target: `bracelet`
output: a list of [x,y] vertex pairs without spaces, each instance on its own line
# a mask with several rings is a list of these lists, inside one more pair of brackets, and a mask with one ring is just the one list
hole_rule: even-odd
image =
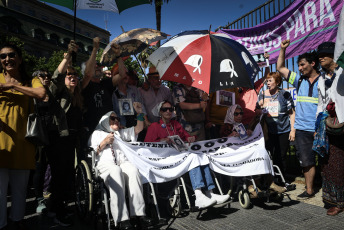
[[144,121],[145,119],[144,120],[144,115],[145,114],[141,113],[137,115],[137,120],[140,121]]

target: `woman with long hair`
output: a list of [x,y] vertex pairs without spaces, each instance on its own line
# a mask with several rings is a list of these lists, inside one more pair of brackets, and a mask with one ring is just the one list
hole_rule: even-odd
[[4,44],[0,50],[0,58],[3,71],[0,75],[0,229],[6,228],[7,222],[7,191],[9,184],[12,194],[12,201],[10,218],[17,227],[24,227],[22,222],[25,213],[26,195],[28,181],[30,172],[35,166],[35,147],[25,139],[27,122],[29,113],[33,112],[33,102],[31,97],[39,99],[44,99],[46,91],[38,78],[30,78],[26,72],[22,55],[21,49],[14,45],[10,44]]

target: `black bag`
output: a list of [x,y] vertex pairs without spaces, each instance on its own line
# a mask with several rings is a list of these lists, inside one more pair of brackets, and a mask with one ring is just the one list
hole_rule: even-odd
[[26,140],[36,145],[42,146],[47,145],[49,144],[49,140],[47,128],[46,123],[44,119],[44,117],[40,116],[37,112],[36,100],[34,99],[35,111],[36,112],[29,114],[28,118],[27,127],[27,132],[25,136]]
[[344,133],[344,121],[343,123],[339,123],[337,117],[333,117],[327,116],[325,120],[326,126],[326,133],[330,135],[343,135]]

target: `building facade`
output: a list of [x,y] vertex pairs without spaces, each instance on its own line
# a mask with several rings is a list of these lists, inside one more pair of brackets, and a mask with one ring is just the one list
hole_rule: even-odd
[[[36,56],[49,58],[53,51],[66,50],[71,39],[73,39],[74,18],[73,16],[48,5],[40,1],[34,0],[0,0],[0,35],[13,36],[20,38],[25,43],[24,48],[27,52]],[[100,37],[101,43],[100,47],[104,48],[109,43],[110,33],[103,29],[77,18],[76,23],[76,32],[75,39],[79,47],[77,58],[77,62],[80,63],[88,59],[93,47],[93,38],[97,36]]]

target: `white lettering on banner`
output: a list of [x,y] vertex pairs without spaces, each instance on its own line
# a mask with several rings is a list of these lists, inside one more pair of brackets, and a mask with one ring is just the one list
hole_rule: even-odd
[[[335,21],[335,19],[332,8],[331,9],[331,5],[329,1],[330,0],[320,0],[320,21],[319,25],[321,26],[324,25],[324,22],[326,18],[329,18],[331,22]],[[327,13],[325,15],[324,10],[326,8]]]
[[273,173],[272,167],[269,156],[265,148],[261,126],[257,125],[256,129],[253,132],[252,136],[243,141],[236,137],[215,139],[211,140],[196,142],[191,146],[188,151],[180,152],[164,143],[128,143],[121,140],[115,139],[120,149],[126,156],[140,171],[144,183],[149,181],[155,183],[159,183],[171,180],[179,177],[186,173],[193,168],[203,165],[209,164],[210,168],[216,172],[227,175],[238,176],[246,176]]
[[317,6],[314,1],[310,1],[303,6],[302,12],[298,9],[280,26],[275,27],[272,31],[269,29],[258,34],[254,34],[250,37],[244,37],[235,40],[247,48],[251,48],[263,45],[268,52],[272,46],[275,48],[279,48],[282,38],[280,34],[282,33],[281,28],[285,29],[286,35],[286,39],[295,38],[308,32],[320,26],[324,25],[325,21],[328,20],[331,22],[335,22],[335,16],[329,0],[321,0],[317,10]]
[[297,10],[297,13],[295,19],[296,22],[295,27],[295,33],[294,38],[296,38],[297,37],[299,32],[301,32],[302,36],[305,32],[304,25],[302,17],[302,13],[301,12]]
[[[316,11],[316,7],[314,3],[315,2],[310,2],[306,4],[304,8],[305,10],[305,15],[306,27],[306,31],[309,32],[311,30],[310,25],[311,25],[310,21],[312,20],[314,27],[318,27],[318,21],[316,15],[315,16]],[[311,9],[311,13],[309,13],[309,8]]]

